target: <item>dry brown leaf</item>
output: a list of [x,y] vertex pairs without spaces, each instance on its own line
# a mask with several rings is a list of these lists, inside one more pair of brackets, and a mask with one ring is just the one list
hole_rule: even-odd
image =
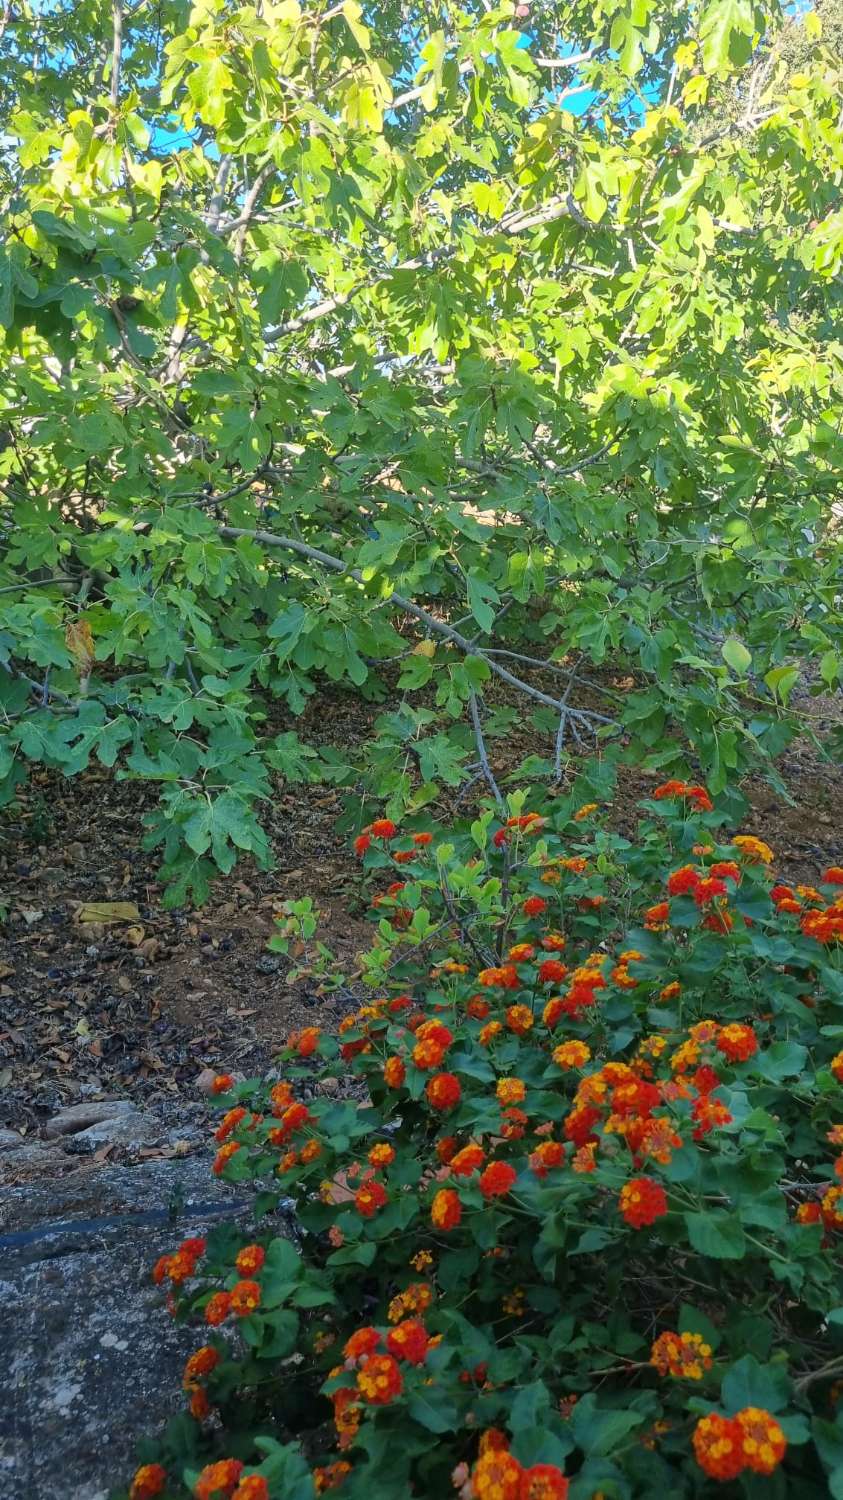
[[90,923],[112,924],[126,922],[137,922],[141,915],[135,902],[82,902],[75,914],[75,919],[83,924]]
[[126,943],[131,946],[136,947],[143,942],[145,935],[145,929],[139,925],[132,925],[123,934],[123,938]]
[[13,975],[15,972],[14,968],[10,965],[5,963],[0,963],[0,978],[5,978]]
[[65,630],[65,643],[75,663],[81,687],[85,687],[90,676],[95,657],[93,639],[90,626],[86,620],[68,623]]

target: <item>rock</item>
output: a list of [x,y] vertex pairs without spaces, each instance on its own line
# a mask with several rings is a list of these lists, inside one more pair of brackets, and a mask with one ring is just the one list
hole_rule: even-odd
[[322,1093],[328,1095],[336,1095],[339,1091],[339,1080],[332,1077],[327,1077],[322,1079],[319,1086]]
[[[6,1191],[0,1198],[0,1343],[5,1353],[4,1399],[0,1405],[0,1495],[5,1500],[102,1500],[132,1476],[138,1438],[158,1432],[169,1417],[184,1406],[181,1378],[185,1358],[203,1341],[203,1327],[178,1325],[166,1313],[164,1293],[150,1281],[150,1266],[188,1235],[203,1235],[223,1220],[251,1215],[252,1195],[213,1178],[207,1156],[178,1162],[155,1160],[136,1167],[109,1168]],[[278,1219],[276,1232],[284,1233],[289,1221]]]
[[138,1146],[146,1144],[160,1136],[160,1126],[149,1117],[134,1109],[129,1110],[113,1117],[104,1119],[66,1137],[62,1143],[65,1151],[74,1154],[86,1154],[107,1145]]
[[74,1134],[101,1122],[132,1113],[136,1113],[135,1106],[127,1099],[104,1099],[66,1107],[61,1110],[47,1122],[44,1131],[46,1139],[53,1139],[59,1136]]
[[282,960],[276,957],[265,955],[258,959],[255,966],[258,972],[265,975],[269,975],[276,974],[280,969],[282,965]]
[[60,1142],[49,1142],[28,1138],[24,1140],[19,1137],[19,1144],[16,1148],[0,1153],[0,1181],[4,1178],[19,1181],[25,1178],[48,1176],[60,1176],[67,1166],[67,1159],[61,1148]]
[[16,1131],[4,1128],[0,1128],[0,1152],[13,1151],[18,1149],[24,1145],[24,1138]]
[[[205,1069],[198,1076],[196,1080],[196,1086],[199,1091],[207,1096],[213,1096],[213,1083],[216,1077],[229,1072],[227,1068],[221,1066],[218,1070]],[[230,1071],[234,1083],[242,1083],[246,1077],[243,1073]]]

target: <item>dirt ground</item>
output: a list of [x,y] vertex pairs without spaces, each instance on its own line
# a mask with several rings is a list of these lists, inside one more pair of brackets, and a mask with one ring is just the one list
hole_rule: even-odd
[[[10,913],[0,932],[0,1123],[32,1137],[61,1106],[114,1095],[176,1121],[184,1107],[196,1110],[198,1076],[207,1068],[227,1067],[249,1075],[266,1067],[291,1026],[318,1021],[330,1027],[354,1004],[351,994],[321,995],[314,981],[287,982],[287,961],[266,951],[275,913],[283,902],[309,893],[321,908],[323,935],[351,972],[368,938],[361,879],[346,838],[335,831],[344,793],[323,786],[280,788],[265,817],[276,860],[275,869],[263,874],[246,860],[215,886],[210,902],[198,913],[162,911],[154,857],[141,850],[141,817],[154,800],[155,790],[96,768],[70,782],[47,770],[36,771],[22,794],[14,824],[7,812],[0,820],[0,902]],[[828,763],[810,739],[795,742],[778,766],[793,800],[792,807],[760,779],[744,786],[752,806],[742,829],[766,838],[777,852],[777,871],[785,878],[813,881],[825,865],[842,859],[843,770]],[[337,692],[296,726],[304,739],[319,742],[319,723],[329,718],[332,740],[351,746],[365,739],[377,709]],[[627,767],[620,775],[614,818],[624,832],[635,825],[635,801],[652,787],[652,778]],[[79,902],[135,902],[139,917],[131,922],[91,929],[77,919]],[[489,745],[493,766],[501,777],[528,751],[548,752],[526,729]],[[820,737],[841,714],[840,700],[807,699]]]

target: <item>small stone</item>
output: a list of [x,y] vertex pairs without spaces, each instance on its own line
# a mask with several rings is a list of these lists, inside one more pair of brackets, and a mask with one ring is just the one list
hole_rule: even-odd
[[129,1100],[121,1099],[106,1099],[69,1106],[61,1110],[47,1122],[43,1133],[48,1140],[61,1136],[74,1134],[105,1121],[137,1112]]
[[265,955],[258,959],[256,963],[256,968],[259,973],[267,975],[271,975],[277,973],[281,967],[281,959],[270,955]]
[[67,1137],[63,1142],[64,1150],[73,1154],[88,1154],[104,1146],[122,1145],[129,1147],[137,1147],[148,1143],[160,1134],[158,1125],[148,1117],[131,1108],[128,1113],[105,1119]]
[[[222,1066],[218,1069],[205,1069],[199,1075],[196,1081],[196,1088],[205,1095],[211,1095],[213,1091],[213,1083],[216,1077],[223,1073],[230,1073],[229,1069]],[[245,1075],[239,1072],[231,1072],[231,1076],[235,1084],[243,1082]]]
[[322,1079],[319,1086],[322,1093],[328,1095],[336,1095],[339,1091],[339,1080],[332,1077],[327,1077]]
[[24,1144],[24,1140],[17,1131],[4,1128],[0,1128],[0,1152],[9,1151],[13,1151],[21,1148]]

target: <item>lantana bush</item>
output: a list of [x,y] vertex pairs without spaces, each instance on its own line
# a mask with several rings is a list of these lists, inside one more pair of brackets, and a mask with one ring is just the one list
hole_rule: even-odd
[[[121,1493],[133,1500],[307,1500],[335,1488],[348,1500],[620,1500],[664,1496],[843,1497],[843,1305],[840,1252],[843,1242],[843,867],[828,868],[815,888],[776,881],[773,851],[756,836],[733,836],[704,788],[671,780],[643,802],[635,839],[612,832],[602,806],[559,797],[544,816],[517,793],[449,836],[378,819],[355,842],[373,900],[374,940],[363,967],[373,997],[329,1036],[313,1026],[290,1036],[272,1080],[217,1078],[216,1173],[227,1181],[257,1183],[254,1226],[226,1224],[165,1254],[153,1271],[173,1317],[197,1325],[197,1346],[184,1372],[185,1407]],[[314,921],[300,902],[298,919],[306,937]]]

